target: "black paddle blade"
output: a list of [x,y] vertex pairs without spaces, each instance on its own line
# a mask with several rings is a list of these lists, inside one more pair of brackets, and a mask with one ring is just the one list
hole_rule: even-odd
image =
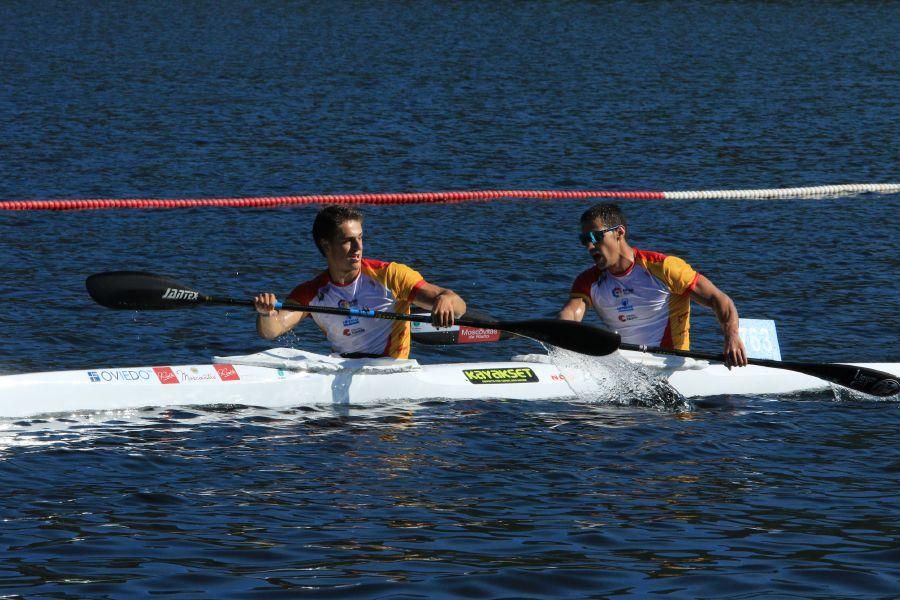
[[103,306],[115,309],[150,310],[173,309],[196,306],[202,302],[204,298],[199,292],[193,290],[176,281],[151,273],[132,271],[115,271],[95,274],[88,277],[86,281],[87,290],[94,301]]
[[581,322],[545,318],[523,321],[499,321],[494,327],[571,351],[594,356],[605,356],[614,352],[620,347],[620,334],[610,332],[593,325]]
[[[824,380],[862,393],[880,397],[891,397],[900,393],[900,384],[896,375],[869,368],[846,364],[780,361],[750,358],[747,363],[771,368],[791,370]],[[623,343],[620,348],[628,350],[724,362],[724,355],[670,349],[656,348]]]
[[795,363],[787,362],[783,368],[787,368],[823,379],[859,392],[879,397],[891,397],[900,394],[900,383],[895,375],[869,368],[837,363]]

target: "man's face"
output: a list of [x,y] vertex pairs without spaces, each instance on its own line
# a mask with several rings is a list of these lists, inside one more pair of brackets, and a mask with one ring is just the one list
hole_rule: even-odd
[[600,219],[595,219],[590,222],[582,224],[582,241],[598,268],[603,270],[615,265],[621,259],[621,253],[619,241],[624,233],[622,225],[612,229]]
[[363,251],[363,237],[362,225],[359,221],[351,220],[341,224],[331,240],[323,240],[322,244],[329,267],[333,267],[341,271],[351,271],[359,269]]

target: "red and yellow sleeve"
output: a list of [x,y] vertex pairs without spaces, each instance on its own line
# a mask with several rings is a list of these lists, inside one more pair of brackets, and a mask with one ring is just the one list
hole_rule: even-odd
[[699,275],[695,270],[682,259],[677,257],[654,252],[643,251],[635,249],[635,261],[642,265],[655,277],[665,284],[673,295],[680,296],[690,292],[696,285]]
[[584,300],[589,306],[592,302],[591,297],[591,286],[596,282],[599,277],[599,272],[598,267],[594,266],[579,274],[575,280],[570,291],[570,299],[578,298]]
[[319,290],[327,284],[329,280],[327,272],[323,272],[313,279],[305,282],[295,287],[288,296],[288,300],[305,305],[309,305],[316,296]]
[[682,259],[674,256],[667,256],[662,265],[662,279],[668,286],[675,295],[683,295],[691,291],[696,285],[699,275],[695,270]]
[[403,264],[393,262],[388,264],[384,272],[384,276],[383,285],[392,291],[399,301],[411,302],[415,295],[416,291],[425,281],[421,274],[415,270]]
[[[398,263],[387,263],[375,261],[368,261],[363,264],[363,268],[367,275],[371,277],[393,293],[396,300],[394,310],[399,313],[408,314],[411,302],[417,290],[425,281],[421,274],[408,266]],[[393,325],[384,351],[385,355],[397,358],[407,358],[410,350],[410,322],[396,321]]]

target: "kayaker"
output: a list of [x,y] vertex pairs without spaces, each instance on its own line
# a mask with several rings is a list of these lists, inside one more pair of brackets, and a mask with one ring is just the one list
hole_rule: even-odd
[[712,308],[721,326],[724,336],[724,357],[727,366],[747,366],[747,353],[738,331],[738,312],[732,299],[680,258],[633,247],[627,241],[628,228],[624,214],[617,204],[603,203],[591,207],[582,214],[580,240],[592,257],[594,266],[582,272],[575,280],[570,293],[570,298],[559,313],[559,319],[581,321],[587,308],[593,307],[607,328],[620,333],[623,342],[672,349],[689,350],[690,312],[691,300]]
[[[453,326],[455,318],[465,314],[466,305],[462,298],[451,290],[429,283],[415,270],[403,264],[363,258],[363,215],[352,207],[333,205],[322,208],[315,218],[312,233],[315,244],[327,261],[327,268],[314,278],[295,287],[287,299],[304,305],[367,309],[408,314],[411,303],[431,311],[433,325],[441,327]],[[325,334],[334,352],[346,357],[387,356],[397,358],[407,358],[410,350],[410,323],[405,321],[354,317],[317,313],[312,313],[312,318]],[[272,293],[260,293],[254,299],[257,314],[257,331],[264,339],[273,339],[286,333],[311,313],[275,309],[276,295]]]

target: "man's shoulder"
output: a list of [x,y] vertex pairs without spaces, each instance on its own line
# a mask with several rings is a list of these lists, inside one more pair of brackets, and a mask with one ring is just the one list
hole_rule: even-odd
[[361,266],[361,272],[373,281],[390,290],[399,297],[406,297],[423,283],[424,279],[418,271],[402,263],[381,261],[376,259],[363,259]]
[[601,272],[599,268],[595,265],[594,265],[582,271],[576,278],[576,282],[582,282],[587,281],[591,282],[596,281],[600,278]]
[[363,258],[361,261],[361,267],[376,271],[382,270],[387,268],[391,265],[396,263],[386,261],[382,261],[377,259]]
[[398,272],[402,272],[409,268],[402,264],[392,261],[384,261],[376,259],[364,258],[361,262],[361,273],[366,276],[382,283],[395,276]]
[[409,275],[420,276],[416,270],[405,264],[393,261],[384,261],[366,258],[361,261],[361,271],[365,274],[375,278],[390,277],[401,277]]
[[639,250],[635,247],[635,262],[641,265],[653,276],[662,281],[676,294],[681,294],[692,289],[696,285],[699,275],[692,266],[680,257],[657,252]]
[[309,304],[310,301],[315,298],[321,289],[329,284],[331,280],[328,271],[326,270],[321,272],[313,278],[298,285],[290,292],[289,299],[302,304]]
[[671,270],[679,271],[684,270],[692,270],[691,266],[683,259],[677,256],[660,252],[641,250],[634,248],[635,262],[652,271],[656,269]]
[[636,262],[647,263],[663,263],[668,258],[675,258],[665,253],[649,250],[644,250],[634,247],[632,248]]

